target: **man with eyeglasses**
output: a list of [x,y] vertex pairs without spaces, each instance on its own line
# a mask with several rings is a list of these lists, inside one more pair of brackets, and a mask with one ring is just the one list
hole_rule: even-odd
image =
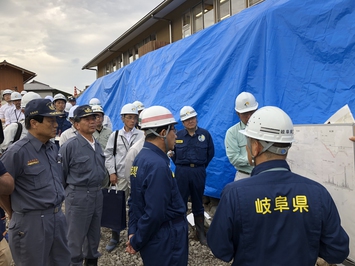
[[[129,180],[125,179],[125,157],[130,147],[140,139],[144,137],[143,131],[135,128],[138,118],[138,112],[137,108],[134,104],[130,103],[123,106],[121,110],[121,118],[124,125],[122,129],[112,132],[109,138],[105,150],[105,158],[106,156],[105,164],[110,176],[110,184],[116,185],[116,189],[124,191],[126,200],[129,194]],[[105,249],[110,252],[118,245],[119,241],[120,233],[112,230],[112,236]]]
[[226,154],[230,162],[237,170],[234,181],[244,178],[249,177],[253,167],[249,164],[247,154],[246,147],[247,141],[245,136],[238,131],[244,130],[246,126],[251,115],[256,111],[258,107],[258,103],[255,98],[251,93],[245,92],[241,92],[237,97],[235,101],[235,110],[240,120],[240,122],[233,126],[228,129],[226,133],[225,140],[225,144]]
[[9,226],[9,243],[15,265],[70,265],[70,253],[67,242],[67,226],[66,219],[62,211],[61,205],[65,197],[63,172],[56,146],[50,141],[56,134],[57,126],[56,117],[63,114],[57,111],[49,99],[33,99],[25,106],[25,125],[28,132],[25,137],[17,141],[6,150],[1,159],[9,174],[14,178],[15,188],[12,194],[6,199],[2,198],[5,209],[11,219]]
[[196,236],[202,245],[207,246],[207,242],[204,227],[204,214],[203,197],[206,179],[206,168],[214,156],[214,146],[212,138],[209,132],[205,129],[197,126],[197,113],[193,107],[189,106],[184,106],[180,111],[180,118],[185,128],[177,132],[176,144],[172,158],[176,166],[175,174],[179,190],[186,206],[188,201],[189,196],[191,197],[192,207],[196,229]]
[[100,144],[96,141],[93,135],[96,129],[96,115],[88,104],[77,107],[74,112],[74,124],[78,134],[66,141],[60,149],[59,153],[62,157],[63,171],[66,184],[66,189],[65,210],[68,226],[68,243],[71,254],[71,266],[77,266],[82,265],[85,258],[84,266],[96,266],[101,255],[98,250],[100,239],[100,232],[103,203],[103,195],[101,189],[101,185],[106,175],[105,162],[103,151]]

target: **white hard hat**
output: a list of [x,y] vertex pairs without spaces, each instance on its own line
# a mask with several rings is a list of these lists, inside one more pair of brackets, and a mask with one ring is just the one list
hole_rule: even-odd
[[124,105],[121,110],[120,114],[122,115],[129,114],[133,114],[138,115],[138,111],[136,106],[134,104],[130,103],[125,105]]
[[28,93],[26,92],[28,91],[23,90],[22,92],[21,90],[21,94],[22,96]]
[[251,93],[245,92],[241,92],[237,97],[235,101],[235,110],[239,113],[245,113],[247,112],[256,110],[258,107],[258,103],[255,98]]
[[71,107],[69,111],[68,118],[74,118],[74,113],[75,109],[80,105],[75,105]]
[[11,101],[20,100],[22,99],[22,97],[20,93],[18,92],[12,92],[11,95]]
[[44,99],[48,99],[53,102],[53,97],[50,95],[46,95]]
[[101,106],[99,105],[94,105],[92,106],[91,107],[93,112],[96,113],[100,113],[104,114],[104,112]]
[[63,94],[59,93],[55,95],[53,99],[53,103],[54,102],[58,100],[62,100],[66,102],[67,102],[67,100],[65,96]]
[[148,129],[155,128],[168,125],[175,124],[177,123],[172,114],[168,109],[162,106],[152,106],[143,110],[141,117],[140,115],[140,123],[141,129]]
[[21,102],[21,108],[25,109],[24,108],[26,107],[27,103],[34,99],[39,99],[42,97],[39,94],[31,91],[29,92],[24,95],[23,96]]
[[180,117],[181,121],[184,121],[193,117],[196,117],[197,116],[197,112],[195,111],[193,107],[189,106],[184,106],[180,111]]
[[71,108],[73,105],[71,103],[67,102],[64,110],[65,112],[69,112]]
[[139,101],[136,101],[132,103],[137,107],[138,112],[139,111],[142,111],[145,107],[143,103]]
[[99,99],[97,98],[93,98],[89,101],[89,105],[93,106],[94,105],[100,105],[101,107],[101,103]]
[[146,109],[144,109],[139,113],[138,122],[138,126],[141,127],[142,116],[143,116]]
[[7,89],[3,91],[2,95],[4,96],[6,94],[11,94],[13,91],[9,89]]
[[250,118],[246,126],[245,130],[238,131],[246,136],[251,138],[268,142],[277,143],[292,143],[294,139],[294,135],[293,124],[291,119],[284,111],[277,107],[273,106],[266,106],[256,111]]

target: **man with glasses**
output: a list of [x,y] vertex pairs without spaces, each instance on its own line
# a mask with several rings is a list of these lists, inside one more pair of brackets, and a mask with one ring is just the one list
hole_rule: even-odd
[[196,227],[196,236],[202,245],[207,245],[204,227],[204,214],[203,197],[206,179],[206,168],[214,156],[214,146],[212,138],[209,132],[205,129],[197,126],[197,113],[193,107],[189,106],[184,106],[180,111],[180,118],[185,128],[177,132],[176,144],[172,158],[176,166],[175,172],[178,186],[186,207],[190,195],[192,203],[192,210]]
[[105,160],[101,146],[95,139],[93,135],[96,129],[96,115],[88,104],[77,107],[74,112],[74,124],[78,134],[66,141],[60,149],[59,153],[62,157],[63,171],[66,184],[66,189],[65,210],[68,226],[68,243],[71,254],[71,265],[76,266],[82,265],[85,258],[84,265],[91,266],[96,266],[100,255],[98,250],[100,239],[100,232],[103,203],[103,195],[101,189],[101,185],[106,175]]
[[247,142],[245,136],[238,131],[244,130],[248,121],[252,114],[256,111],[258,107],[258,103],[255,98],[251,93],[245,92],[241,92],[237,97],[235,101],[235,110],[240,120],[240,122],[233,126],[228,129],[226,133],[225,140],[225,144],[226,154],[230,162],[237,170],[235,177],[235,181],[242,178],[249,177],[253,167],[249,164],[247,156],[246,147]]
[[[111,134],[108,140],[105,151],[105,158],[106,156],[105,164],[110,176],[110,183],[117,186],[116,187],[117,190],[121,190],[125,192],[126,200],[129,194],[129,180],[125,179],[125,158],[128,151],[130,147],[140,139],[144,137],[144,132],[135,128],[138,118],[138,112],[137,107],[133,104],[130,103],[123,106],[121,110],[121,118],[124,125],[122,129],[116,131]],[[118,245],[119,241],[119,232],[112,231],[112,237],[105,249],[110,252]]]
[[65,197],[63,172],[56,146],[50,141],[56,134],[57,125],[56,116],[63,114],[56,111],[51,101],[47,99],[33,99],[25,106],[25,125],[28,132],[26,136],[13,144],[6,150],[1,159],[9,174],[14,178],[15,188],[10,198],[2,200],[7,204],[3,207],[11,218],[9,226],[9,242],[13,258],[16,265],[70,265],[70,253],[67,242],[67,225],[65,217],[61,210],[61,205]]

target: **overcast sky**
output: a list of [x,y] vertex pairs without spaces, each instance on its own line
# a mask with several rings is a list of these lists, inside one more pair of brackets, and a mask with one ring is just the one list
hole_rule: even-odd
[[0,0],[0,62],[5,61],[38,74],[34,80],[47,84],[54,88],[72,93],[75,85],[78,89],[83,89],[94,81],[96,77],[95,71],[81,70],[81,68],[123,33],[164,0],[37,0],[33,1],[23,0]]

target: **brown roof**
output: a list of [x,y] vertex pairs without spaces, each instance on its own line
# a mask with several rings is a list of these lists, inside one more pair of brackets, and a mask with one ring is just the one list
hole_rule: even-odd
[[5,60],[2,62],[0,62],[0,66],[10,67],[11,68],[16,69],[22,72],[23,76],[23,83],[25,83],[34,78],[37,74],[28,70],[25,69],[9,63]]

